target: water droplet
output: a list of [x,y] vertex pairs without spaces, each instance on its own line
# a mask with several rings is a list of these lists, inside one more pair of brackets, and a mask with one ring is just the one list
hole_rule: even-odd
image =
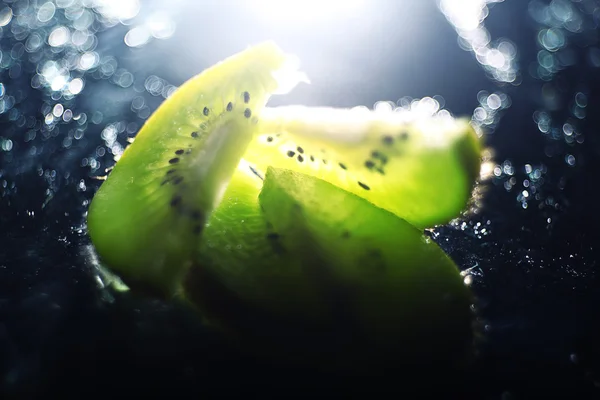
[[57,47],[65,45],[69,40],[70,36],[70,32],[68,28],[63,26],[59,26],[54,28],[50,34],[48,38],[48,43],[53,47]]
[[565,160],[568,165],[573,166],[575,165],[576,161],[575,157],[573,155],[569,154],[565,156]]
[[84,81],[80,78],[75,78],[69,83],[68,88],[69,92],[74,95],[79,94],[82,90],[84,85]]
[[138,13],[140,9],[140,5],[138,0],[103,0],[98,2],[98,11],[106,18],[110,19],[123,21],[134,18]]
[[124,40],[127,45],[131,47],[138,47],[142,46],[148,42],[151,36],[150,30],[145,26],[139,26],[130,30],[125,36]]
[[90,69],[94,67],[98,64],[99,60],[99,55],[95,52],[87,52],[82,54],[79,58],[78,64],[78,68],[82,70],[86,70]]
[[45,3],[38,9],[37,18],[39,22],[45,23],[51,20],[53,17],[55,13],[56,9],[55,4],[49,1]]
[[545,29],[541,30],[538,34],[538,41],[543,47],[549,51],[553,52],[558,50],[565,45],[565,39],[564,35],[560,29],[552,28],[550,29]]
[[12,19],[13,15],[12,9],[9,7],[5,7],[0,10],[0,27],[2,27],[8,25]]
[[54,106],[52,114],[57,118],[62,116],[64,109],[63,105],[59,103]]
[[1,147],[3,151],[7,152],[11,151],[13,147],[13,143],[12,140],[8,139],[4,140],[2,140]]
[[502,103],[500,97],[496,94],[495,93],[488,96],[487,101],[487,105],[491,108],[489,109],[496,110],[501,107]]
[[575,102],[577,106],[584,108],[587,106],[587,97],[584,93],[580,92],[578,92],[575,96]]

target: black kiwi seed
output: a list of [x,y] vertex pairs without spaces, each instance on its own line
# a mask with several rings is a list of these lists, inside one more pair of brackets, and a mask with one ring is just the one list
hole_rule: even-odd
[[387,163],[388,159],[386,155],[376,150],[372,152],[372,157],[380,160],[383,164]]
[[393,137],[389,136],[384,136],[382,139],[383,143],[387,145],[392,145],[393,143]]
[[209,108],[208,107],[204,107],[203,112],[204,116],[208,116],[210,112]]
[[287,156],[290,157],[294,157],[295,153],[294,151],[290,150],[287,152]]
[[197,210],[193,210],[190,214],[190,217],[195,220],[200,220],[201,218],[201,212]]
[[243,91],[243,97],[244,103],[248,104],[250,100],[250,96],[249,92],[245,91],[244,93]]
[[369,169],[372,169],[374,166],[375,165],[373,161],[369,160],[368,159],[365,163],[365,167]]
[[230,102],[229,102],[226,107],[226,111],[230,112],[230,110],[231,112],[233,108],[233,104]]
[[168,178],[166,179],[164,179],[161,183],[160,185],[163,186],[169,182],[171,180]]
[[191,133],[191,137],[193,138],[197,138],[198,136],[198,132],[195,132],[195,131]]
[[252,114],[250,109],[248,108],[247,107],[244,111],[244,117],[246,118],[250,118]]
[[367,185],[359,181],[358,183],[360,187],[366,190],[370,190],[370,187]]
[[398,136],[403,140],[407,140],[409,135],[407,132],[403,132]]
[[314,162],[315,160],[315,158],[312,154],[310,157],[310,160]]
[[176,172],[176,170],[174,169],[170,169],[172,170],[169,170],[165,173],[168,175]]
[[304,160],[303,156],[302,155],[298,155],[297,159],[298,159],[299,162],[303,162]]
[[179,176],[175,178],[174,177],[173,184],[177,185],[183,181],[183,177]]
[[176,207],[180,205],[182,200],[182,198],[180,195],[176,195],[174,196],[173,196],[170,203],[171,207]]
[[268,136],[267,138],[267,142],[272,142],[273,141],[273,137],[272,136]]
[[341,163],[339,163],[339,165],[343,170],[347,170],[347,168],[345,164]]
[[327,164],[328,161],[326,159],[322,159],[323,164]]
[[297,151],[301,154],[303,154],[304,153],[304,149],[302,147],[298,146],[297,149]]
[[183,149],[179,149],[175,151],[175,154],[180,155],[181,155],[185,152],[184,151]]
[[175,164],[179,162],[179,158],[175,157],[176,158],[173,158],[169,160],[169,164]]
[[266,235],[266,238],[270,240],[275,240],[279,239],[280,235],[277,233],[270,233]]

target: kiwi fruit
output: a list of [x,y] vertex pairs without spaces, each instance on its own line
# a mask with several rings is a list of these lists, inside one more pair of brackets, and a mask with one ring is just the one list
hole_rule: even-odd
[[[411,363],[425,360],[450,363],[457,360],[465,360],[473,340],[471,306],[473,299],[454,264],[441,249],[418,229],[390,212],[323,180],[293,171],[269,167],[256,204],[250,208],[248,200],[233,191],[215,212],[203,237],[204,245],[200,262],[192,268],[185,286],[191,300],[212,323],[234,334],[250,348],[275,356],[296,360],[325,369],[343,369],[376,370],[384,360]],[[233,259],[244,259],[243,265]]]
[[212,67],[185,83],[155,111],[123,154],[92,200],[88,214],[88,231],[101,260],[134,290],[166,298],[180,298],[190,303],[207,322],[248,347],[267,355],[335,369],[350,364],[363,370],[376,369],[381,358],[412,360],[462,360],[472,340],[471,296],[454,263],[422,233],[424,228],[449,222],[465,208],[480,170],[480,142],[467,120],[443,117],[409,120],[399,113],[380,113],[364,109],[340,109],[294,106],[266,108],[270,94],[284,93],[306,77],[297,71],[296,60],[269,42],[254,46]]
[[397,112],[376,112],[365,108],[343,109],[295,106],[266,108],[260,119],[260,134],[251,144],[243,157],[257,169],[264,171],[269,165],[290,169],[323,179],[364,198],[372,203],[401,217],[419,228],[427,228],[446,223],[457,216],[469,200],[475,180],[480,176],[481,152],[479,140],[468,120],[441,116],[408,120],[405,114]]
[[256,116],[260,114],[271,94],[288,90],[303,78],[294,65],[294,58],[285,54],[272,42],[267,42],[252,47],[221,62],[186,82],[158,108],[139,131],[133,143],[128,146],[92,200],[88,213],[87,222],[88,231],[96,250],[104,263],[120,275],[127,284],[162,297],[169,297],[178,292],[182,275],[192,262],[200,234],[211,212],[218,203],[234,170],[256,131]]

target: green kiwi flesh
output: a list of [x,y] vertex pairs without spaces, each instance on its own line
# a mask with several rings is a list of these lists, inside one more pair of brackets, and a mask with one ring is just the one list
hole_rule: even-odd
[[121,276],[127,284],[164,297],[173,296],[179,289],[181,278],[193,260],[200,234],[208,217],[219,201],[233,172],[256,130],[256,119],[272,93],[299,81],[300,77],[288,57],[273,43],[267,42],[250,48],[225,60],[186,82],[154,112],[142,128],[134,141],[124,152],[107,179],[101,186],[91,202],[87,220],[89,234],[102,261]]
[[[231,186],[220,207],[215,211],[204,234],[200,262],[192,268],[185,285],[188,297],[212,323],[236,335],[250,347],[274,356],[281,355],[313,365],[337,369],[349,365],[360,368],[376,368],[379,362],[399,357],[409,360],[442,360],[446,362],[465,360],[473,339],[471,306],[473,299],[456,266],[437,245],[401,218],[323,180],[285,169],[268,168],[257,203],[255,187],[237,192]],[[236,172],[231,185],[243,176]],[[213,287],[206,291],[207,282]]]
[[259,123],[260,133],[252,142],[243,157],[255,168],[264,172],[268,166],[290,169],[323,179],[364,198],[376,205],[392,212],[420,228],[427,228],[446,223],[455,218],[466,208],[474,184],[480,173],[481,151],[478,136],[467,120],[442,116],[408,119],[405,114],[394,112],[377,112],[364,108],[346,109],[294,106],[265,108]]

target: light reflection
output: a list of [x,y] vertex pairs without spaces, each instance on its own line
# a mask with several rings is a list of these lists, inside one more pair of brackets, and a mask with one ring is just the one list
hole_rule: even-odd
[[151,33],[144,25],[135,27],[129,31],[127,33],[124,38],[126,44],[131,47],[138,47],[142,46],[148,42],[151,36]]
[[154,38],[161,39],[165,39],[170,37],[174,34],[176,25],[172,19],[168,15],[163,12],[159,12],[153,14],[146,20],[145,25],[149,30]]
[[504,0],[438,0],[439,7],[447,19],[454,27],[459,35],[459,43],[463,49],[474,53],[477,60],[493,79],[499,82],[517,84],[519,83],[519,71],[516,47],[508,39],[502,38],[492,44],[489,31],[484,27],[484,21],[489,13],[488,4],[499,3]]
[[[579,62],[580,53],[591,68],[600,66],[600,53],[597,47],[598,41],[588,34],[597,26],[598,7],[591,2],[560,0],[545,2],[534,0],[529,2],[528,13],[538,25],[537,40],[538,50],[536,62],[530,65],[529,72],[532,77],[543,82],[540,92],[544,107],[534,112],[533,119],[538,129],[548,141],[543,153],[548,157],[559,157],[568,166],[574,168],[578,166],[578,155],[575,145],[584,143],[585,137],[580,120],[586,119],[588,102],[586,92],[587,80],[578,83],[579,91],[565,90],[560,81],[556,79],[565,70]],[[537,192],[536,199],[540,201],[540,206],[559,207],[559,203],[550,196],[545,198]],[[565,175],[559,178],[554,177],[558,182],[557,186],[560,191],[565,187]],[[569,115],[563,115],[562,110],[568,111]],[[586,26],[590,29],[586,32],[582,29]]]
[[94,67],[98,64],[99,60],[99,55],[95,52],[85,52],[79,57],[78,68],[82,70],[88,70]]
[[69,122],[73,118],[73,114],[71,110],[70,109],[66,109],[63,114],[63,121],[65,122]]
[[49,22],[54,16],[56,9],[55,4],[50,1],[49,1],[45,3],[38,9],[37,16],[38,21],[39,21],[43,23]]
[[63,89],[67,84],[68,80],[68,76],[64,75],[56,75],[50,82],[50,86],[53,91],[59,91]]
[[170,37],[174,34],[176,25],[170,16],[167,13],[162,12],[158,13],[155,13],[148,17],[145,22],[132,28],[132,29],[128,31],[124,38],[125,43],[130,47],[140,47],[148,43],[152,38],[161,39],[166,39]]
[[54,106],[52,113],[57,118],[62,116],[64,109],[63,105],[59,103]]
[[71,94],[76,95],[80,93],[82,91],[84,84],[83,80],[80,78],[74,78],[69,84],[68,89]]
[[69,29],[63,26],[55,27],[50,34],[48,39],[48,43],[53,47],[63,46],[69,41],[70,33]]
[[125,21],[134,18],[138,13],[140,9],[140,4],[138,0],[92,0],[93,7],[99,11],[105,18],[112,20]]
[[11,151],[13,147],[13,142],[11,141],[13,140],[0,138],[1,145],[0,146],[3,151],[7,152]]
[[484,127],[487,134],[493,133],[499,121],[503,111],[509,108],[512,103],[509,96],[502,92],[489,93],[483,90],[476,95],[480,105],[473,111],[472,120],[473,124],[478,127]]
[[248,6],[260,17],[272,23],[293,24],[303,24],[309,21],[338,19],[350,14],[358,12],[364,5],[369,3],[365,0],[291,0],[287,1],[275,0],[256,0],[252,2],[248,2]]
[[574,166],[576,160],[574,156],[570,154],[567,154],[565,157],[565,159],[566,163],[570,166]]
[[38,33],[34,32],[28,38],[25,45],[26,50],[31,53],[36,51],[43,45],[43,41],[42,37]]
[[7,25],[11,22],[13,15],[12,9],[9,7],[5,7],[1,9],[0,10],[0,27],[6,26]]

